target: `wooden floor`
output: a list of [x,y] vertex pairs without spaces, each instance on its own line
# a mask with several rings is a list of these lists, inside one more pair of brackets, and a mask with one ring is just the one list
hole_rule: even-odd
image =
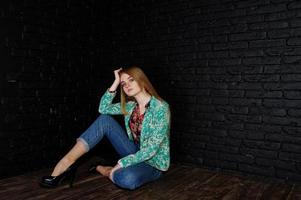
[[217,199],[228,200],[256,200],[260,199],[281,200],[301,200],[301,185],[281,183],[262,178],[254,177],[248,177],[215,172],[193,166],[174,164],[165,175],[161,179],[143,186],[133,191],[124,190],[117,187],[108,179],[99,175],[87,173],[87,165],[81,165],[74,187],[70,188],[64,185],[54,189],[50,189],[40,188],[38,184],[39,177],[50,174],[50,169],[42,170],[19,176],[0,180],[0,199],[19,200],[75,200],[98,199],[156,199],[160,199],[164,200],[171,199],[186,199],[192,200],[196,199],[207,200]]

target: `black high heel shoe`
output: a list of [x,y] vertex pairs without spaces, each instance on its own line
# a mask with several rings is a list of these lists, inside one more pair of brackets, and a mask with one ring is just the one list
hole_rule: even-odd
[[41,182],[40,180],[40,185],[41,187],[52,188],[59,186],[64,180],[69,180],[69,187],[72,187],[74,181],[77,168],[78,167],[73,164],[71,166],[67,168],[64,172],[57,176],[46,176],[42,177]]

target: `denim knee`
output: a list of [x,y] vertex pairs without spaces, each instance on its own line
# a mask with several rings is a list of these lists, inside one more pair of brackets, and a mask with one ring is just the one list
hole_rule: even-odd
[[91,124],[89,128],[77,138],[77,141],[81,141],[84,145],[87,151],[88,151],[98,143],[99,142],[96,140],[100,140],[103,136],[102,134],[98,134],[101,132],[104,133],[104,131],[97,131],[97,129],[101,130],[106,129],[109,125],[110,121],[111,123],[113,119],[114,120],[110,115],[102,114],[100,115],[99,115],[97,119]]
[[137,180],[137,177],[134,172],[130,171],[128,171],[120,169],[120,170],[115,171],[113,175],[113,182],[120,187],[125,189],[132,190],[133,190],[139,187],[139,180]]

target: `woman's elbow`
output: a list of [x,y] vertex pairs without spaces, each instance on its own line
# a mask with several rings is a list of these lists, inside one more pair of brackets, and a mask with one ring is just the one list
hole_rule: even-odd
[[107,110],[102,107],[98,107],[100,108],[98,110],[100,114],[106,114],[105,110]]

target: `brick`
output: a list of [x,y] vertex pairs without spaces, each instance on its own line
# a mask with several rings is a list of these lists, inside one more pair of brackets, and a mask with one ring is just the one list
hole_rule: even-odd
[[292,144],[282,144],[282,150],[288,152],[301,153],[301,147],[300,145]]
[[263,56],[264,54],[265,53],[261,50],[257,50],[259,49],[255,50],[246,49],[244,50],[231,50],[230,53],[230,57],[252,57]]
[[249,10],[248,15],[253,14],[261,14],[274,13],[284,11],[286,11],[287,7],[286,9],[286,4],[268,4],[268,5],[257,7],[257,8],[253,10]]
[[196,117],[200,119],[210,120],[223,121],[224,119],[224,115],[218,114],[220,113],[216,113],[210,114],[212,113],[208,114],[210,113],[203,113],[201,114],[196,114]]
[[296,56],[301,55],[300,50],[300,48],[296,47],[293,47],[285,49],[285,51],[283,51],[283,54],[289,56]]
[[269,124],[287,125],[290,125],[291,123],[296,124],[294,123],[299,124],[294,118],[282,117],[266,116],[263,117],[263,122]]
[[276,168],[276,169],[280,169],[294,171],[296,170],[296,166],[295,163],[291,162],[288,162],[279,160],[267,159],[261,158],[257,158],[256,160],[256,164],[260,166],[272,166]]
[[264,53],[269,56],[279,56],[285,53],[286,49],[282,47],[276,47],[274,48],[269,48],[264,50]]
[[265,136],[263,132],[259,131],[256,132],[252,131],[247,131],[246,129],[245,133],[245,137],[246,139],[255,140],[263,140]]
[[[283,84],[282,88],[288,90],[298,90],[300,87],[301,83],[300,82],[296,82],[294,83],[289,83]],[[295,92],[294,94],[296,94]]]
[[279,153],[279,157],[281,160],[288,161],[296,161],[300,162],[301,160],[301,154],[292,152],[281,152]]
[[290,116],[297,117],[301,117],[301,109],[289,109],[288,112],[289,117]]
[[212,127],[220,129],[221,129],[225,128],[223,129],[238,130],[243,130],[243,124],[241,123],[231,123],[223,121],[212,121]]
[[232,137],[230,138],[243,139],[245,137],[244,132],[240,131],[230,130],[228,132],[228,136]]
[[236,58],[232,59],[221,59],[209,60],[209,66],[224,66],[231,65],[229,66],[238,65],[241,63],[241,60],[239,59]]
[[272,39],[285,38],[289,38],[291,35],[291,30],[289,29],[286,29],[282,30],[272,30],[267,33],[267,36]]
[[240,171],[247,172],[247,173],[260,175],[267,176],[275,176],[275,169],[272,167],[269,168],[265,167],[259,167],[255,165],[249,165],[243,164],[239,164],[238,167]]
[[264,107],[266,108],[256,107],[251,107],[253,108],[249,108],[249,114],[262,114],[274,116],[286,116],[286,110],[281,108],[268,108]]
[[248,114],[248,107],[232,107],[231,105],[232,110],[231,108],[231,113],[238,114]]
[[257,48],[261,47],[265,48],[272,47],[280,47],[278,46],[283,47],[286,43],[287,42],[283,39],[275,39],[273,40],[264,40],[250,41],[249,46],[251,48]]
[[225,58],[229,57],[228,55],[228,51],[220,51],[216,52],[203,52],[198,55],[198,58],[202,59],[205,58]]
[[299,46],[301,43],[301,39],[299,38],[289,38],[287,42],[288,45],[291,46]]
[[247,99],[235,98],[231,98],[233,99],[229,99],[229,104],[233,105],[242,106],[252,106],[250,105],[256,106],[260,106],[261,104],[261,100],[257,99]]
[[246,91],[245,95],[246,97],[257,98],[281,98],[282,96],[282,92],[278,91],[265,92],[261,91]]
[[266,150],[279,150],[280,148],[280,143],[272,142],[259,141],[253,140],[244,140],[243,143],[243,145],[249,148],[268,149]]
[[231,162],[242,163],[250,164],[254,163],[254,158],[251,156],[236,154],[231,154],[224,152],[223,151],[220,155],[222,160],[233,161]]
[[289,25],[289,23],[285,21],[279,21],[275,22],[270,22],[256,23],[252,24],[249,26],[250,30],[265,30],[278,29],[287,28]]
[[300,101],[301,100],[283,100],[284,107],[289,108],[301,108]]
[[244,58],[243,63],[247,65],[252,64],[280,64],[281,59],[276,57],[267,57],[263,58],[251,58],[245,59]]
[[285,86],[278,82],[275,83],[265,83],[263,84],[263,88],[266,90],[278,90],[278,91],[283,89],[284,87]]
[[301,3],[297,1],[298,2],[292,2],[288,4],[288,9],[294,9],[301,8]]
[[301,35],[301,28],[292,28],[294,29],[290,29],[290,32],[292,37],[296,37]]
[[226,120],[232,122],[243,122],[256,123],[260,123],[262,121],[261,116],[255,116],[245,115],[231,114],[227,114],[226,116]]
[[254,15],[250,16],[246,16],[242,17],[241,16],[237,18],[231,18],[230,21],[232,24],[243,24],[248,23],[263,22],[264,20],[264,16],[262,15]]
[[299,91],[285,91],[284,93],[284,97],[288,99],[301,99],[301,92]]
[[291,26],[294,27],[301,27],[301,20],[299,19],[295,19],[291,21]]
[[258,89],[258,90],[262,89],[262,85],[256,82],[232,82],[234,83],[230,83],[228,87],[230,89],[238,89],[251,90]]
[[230,17],[228,16],[235,17],[242,16],[246,16],[246,9],[237,9],[239,8],[236,9],[232,10],[234,9],[229,10],[226,12],[221,13],[221,16],[224,17]]
[[208,150],[213,150],[221,152],[234,153],[238,153],[239,149],[238,147],[234,147],[226,145],[209,144],[208,144],[207,147]]
[[230,43],[224,43],[214,44],[213,49],[214,50],[221,50],[232,49],[230,50],[235,49],[244,49],[248,48],[248,43],[246,42],[232,42]]
[[254,40],[265,39],[266,37],[266,32],[250,32],[248,33],[242,33],[234,34],[230,35],[230,41],[238,41],[245,40],[249,41],[250,40]]
[[267,5],[269,4],[269,1],[265,0],[261,1],[256,1],[248,0],[246,1],[238,2],[236,3],[237,7],[241,8],[250,7],[258,6]]
[[259,149],[253,149],[249,148],[243,147],[240,149],[241,154],[247,155],[255,157],[270,158],[270,159],[277,158],[277,152],[271,150]]
[[282,72],[284,74],[289,73],[296,74],[301,73],[301,67],[300,69],[299,64],[282,64],[280,72]]
[[285,57],[281,60],[285,63],[289,63],[287,64],[295,63],[299,63],[301,60],[301,56],[283,56]]
[[296,10],[289,12],[279,12],[267,14],[265,16],[265,20],[267,21],[271,21],[286,20],[296,17],[297,17],[298,11]]
[[237,164],[236,162],[232,162],[220,160],[218,163],[219,165],[222,169],[231,170],[236,170],[238,169]]
[[298,183],[301,179],[301,177],[299,173],[295,173],[287,170],[277,170],[276,172],[276,176],[282,179],[293,181],[297,181]]
[[244,95],[244,91],[242,90],[229,90],[229,97],[236,98],[237,97],[238,98],[242,98]]
[[278,75],[273,75],[269,74],[267,75],[263,75],[257,74],[259,75],[245,75],[243,79],[246,81],[251,82],[276,82],[280,80],[280,76]]

